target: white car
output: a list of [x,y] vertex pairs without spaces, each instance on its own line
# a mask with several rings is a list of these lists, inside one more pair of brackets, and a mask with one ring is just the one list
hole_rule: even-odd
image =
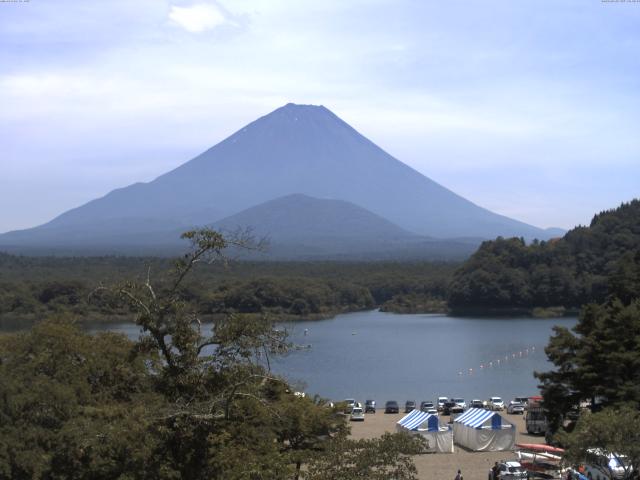
[[353,421],[363,421],[365,420],[365,416],[364,411],[361,407],[354,407],[350,415],[350,420]]
[[437,409],[441,411],[444,407],[444,404],[448,401],[448,397],[438,397],[437,402]]
[[515,461],[508,461],[499,463],[498,468],[498,474],[494,477],[492,472],[489,473],[489,480],[505,480],[528,479],[528,473],[522,466],[519,462]]
[[453,398],[452,400],[453,402],[464,410],[468,409],[467,408],[467,405],[464,399],[460,398]]
[[500,411],[504,410],[504,401],[500,398],[502,397],[490,397],[488,403],[488,409],[496,411]]

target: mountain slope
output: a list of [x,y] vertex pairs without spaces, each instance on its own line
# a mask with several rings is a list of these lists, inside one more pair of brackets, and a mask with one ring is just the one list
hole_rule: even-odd
[[64,213],[46,224],[35,228],[0,236],[0,245],[22,244],[47,245],[68,242],[67,233],[79,241],[92,242],[97,237],[109,242],[112,233],[126,243],[128,237],[142,238],[150,232],[143,225],[150,224],[169,231],[188,225],[208,224],[272,199],[297,192],[315,197],[338,199],[354,203],[414,233],[436,237],[474,237],[517,236],[546,238],[550,235],[543,230],[493,213],[462,198],[392,157],[322,106],[288,104],[253,122],[194,159],[148,183],[136,183]]
[[437,241],[408,232],[383,218],[349,202],[330,199],[319,199],[300,194],[293,194],[272,200],[250,208],[214,223],[213,228],[226,233],[249,228],[256,238],[268,238],[268,249],[262,254],[252,255],[252,258],[286,259],[367,258],[428,258],[432,259],[455,258],[466,258],[481,242]]
[[499,239],[485,243],[456,272],[450,287],[449,306],[456,310],[486,308],[578,307],[590,302],[603,303],[609,294],[613,293],[626,302],[640,294],[640,200],[636,199],[617,208],[595,215],[589,227],[579,226],[569,231],[561,238],[546,242],[525,244],[519,239]]
[[213,224],[214,229],[227,230],[248,227],[252,228],[257,235],[266,235],[275,242],[313,242],[328,238],[335,238],[359,240],[392,241],[414,240],[421,237],[400,228],[387,220],[352,203],[340,200],[318,199],[302,194],[294,194],[272,200],[230,216]]

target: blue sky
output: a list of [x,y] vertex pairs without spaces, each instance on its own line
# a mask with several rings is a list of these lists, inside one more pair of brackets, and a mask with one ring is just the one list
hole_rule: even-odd
[[289,102],[323,104],[397,158],[481,206],[539,226],[569,227],[589,222],[594,213],[640,195],[640,3],[593,0],[442,0],[438,1],[326,0],[319,2],[295,0],[238,0],[216,1],[112,0],[108,2],[53,0],[0,2],[0,232],[40,224],[68,209],[130,183],[149,180],[186,161],[259,116]]

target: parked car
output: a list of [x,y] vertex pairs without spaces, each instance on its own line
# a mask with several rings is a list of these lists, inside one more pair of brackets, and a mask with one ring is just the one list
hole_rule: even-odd
[[464,410],[468,409],[467,408],[466,402],[461,398],[453,398],[452,401],[462,408]]
[[350,399],[345,399],[344,402],[346,404],[344,413],[349,415],[355,406],[357,400],[353,399],[349,398]]
[[510,414],[524,414],[524,409],[525,411],[524,405],[519,402],[511,401],[508,406],[507,409],[507,413]]
[[632,470],[633,466],[626,464],[627,458],[624,456],[605,452],[599,449],[587,449],[588,458],[587,456],[588,463],[584,463],[584,473],[589,479],[598,480],[620,479],[625,478],[626,473],[626,469]]
[[485,405],[482,400],[477,399],[473,399],[470,403],[469,406],[471,408],[481,408],[479,409],[485,408]]
[[438,415],[438,410],[435,408],[430,408],[426,410],[426,413],[433,415]]
[[437,402],[437,409],[441,411],[443,410],[444,404],[448,401],[448,397],[438,397]]
[[497,475],[494,475],[492,470],[489,473],[489,480],[505,480],[528,479],[528,473],[522,466],[519,462],[515,461],[503,461],[498,464]]
[[516,397],[515,396],[514,401],[517,402],[521,403],[524,407],[526,409],[528,405],[529,398],[527,397]]
[[487,406],[489,410],[500,411],[504,410],[504,401],[500,398],[502,397],[491,397],[489,398]]
[[431,401],[422,401],[420,406],[420,410],[425,412],[429,410],[434,408],[434,403]]
[[442,411],[443,415],[445,415],[458,414],[463,412],[463,408],[459,405],[454,402],[455,401],[450,400],[445,403]]
[[364,409],[365,413],[376,413],[376,404],[375,400],[366,400],[365,403],[365,407]]
[[399,413],[399,407],[397,401],[387,401],[385,405],[385,413]]
[[410,412],[416,408],[416,402],[414,401],[406,401],[405,404],[405,413],[409,413]]
[[350,420],[353,421],[363,421],[365,420],[365,416],[364,411],[361,407],[354,407],[350,415]]

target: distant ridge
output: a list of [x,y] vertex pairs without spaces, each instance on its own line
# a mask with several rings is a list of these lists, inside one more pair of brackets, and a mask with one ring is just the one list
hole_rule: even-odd
[[293,194],[272,200],[245,210],[213,224],[214,229],[224,232],[232,232],[249,228],[256,238],[267,238],[269,246],[265,253],[252,255],[251,258],[274,259],[366,259],[370,258],[403,259],[462,259],[471,254],[481,241],[463,241],[452,240],[444,242],[413,234],[377,215],[352,203],[340,200],[315,198],[301,194]]
[[327,238],[378,241],[400,241],[410,239],[414,240],[420,237],[401,228],[385,219],[349,202],[331,199],[318,199],[302,194],[290,194],[250,208],[212,224],[215,229],[232,230],[238,228],[251,227],[256,234],[269,236],[273,241],[296,241],[313,242]]
[[298,193],[321,199],[333,199],[352,203],[413,234],[443,239],[457,237],[494,238],[499,235],[546,239],[557,234],[491,212],[468,201],[393,158],[323,106],[287,104],[241,129],[194,159],[148,183],[138,183],[119,189],[79,207],[68,211],[42,226],[0,235],[0,246],[58,248],[75,246],[99,250],[106,247],[134,245],[142,247],[156,243],[170,233],[195,225],[212,224],[247,209],[280,197]]

